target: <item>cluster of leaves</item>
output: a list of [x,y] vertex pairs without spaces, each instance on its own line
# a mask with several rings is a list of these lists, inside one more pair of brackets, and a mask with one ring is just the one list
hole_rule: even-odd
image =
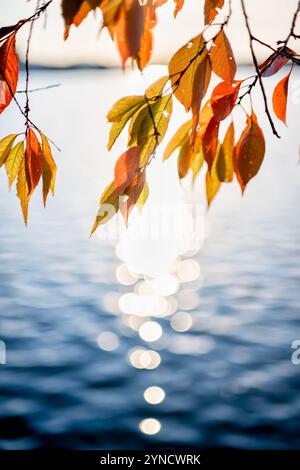
[[[265,153],[265,139],[252,106],[251,91],[258,82],[262,91],[267,116],[273,131],[277,135],[269,110],[263,83],[264,78],[275,74],[290,61],[299,65],[299,55],[286,46],[290,38],[299,38],[295,31],[297,17],[300,12],[300,0],[294,16],[290,35],[275,49],[254,37],[251,32],[245,7],[244,0],[241,3],[250,41],[250,47],[256,72],[254,76],[241,80],[236,79],[236,64],[231,46],[225,32],[231,13],[231,0],[203,0],[205,27],[203,32],[192,39],[175,53],[168,64],[168,74],[155,82],[142,95],[128,96],[117,101],[108,113],[108,119],[111,124],[108,145],[109,151],[124,128],[128,127],[128,142],[126,151],[120,156],[115,166],[115,177],[100,197],[100,205],[92,231],[93,232],[120,210],[126,222],[134,205],[143,205],[147,199],[149,190],[146,179],[147,169],[167,131],[172,112],[174,98],[178,100],[191,115],[188,121],[180,127],[165,148],[163,160],[169,159],[174,152],[178,152],[178,173],[180,180],[192,172],[193,181],[203,168],[205,172],[207,203],[211,203],[223,183],[233,182],[235,175],[243,193],[249,181],[259,172]],[[21,134],[11,134],[0,141],[0,166],[5,164],[10,188],[17,179],[17,194],[21,202],[25,223],[27,223],[28,202],[41,178],[43,182],[43,199],[45,204],[49,190],[54,191],[56,166],[52,156],[49,140],[29,118],[29,97],[28,93],[29,71],[28,55],[33,24],[54,0],[48,0],[38,7],[32,16],[13,25],[0,28],[0,114],[14,100],[25,119],[25,132]],[[153,45],[153,29],[157,22],[157,9],[169,1],[173,3],[175,18],[184,5],[184,0],[62,0],[62,13],[65,23],[65,40],[72,25],[79,26],[91,11],[100,10],[102,15],[102,28],[106,28],[119,51],[123,68],[129,58],[136,63],[141,71],[145,68],[151,57]],[[16,98],[19,72],[19,66],[15,43],[17,33],[25,24],[30,24],[26,56],[26,103],[23,110]],[[278,119],[285,123],[289,82],[292,71],[292,66],[289,72],[276,86],[273,95],[273,109]],[[254,40],[273,50],[271,56],[259,67],[253,47]],[[239,104],[246,114],[245,128],[237,140],[233,112]],[[207,97],[213,73],[221,80]],[[222,22],[215,22],[216,16],[228,6],[228,14]],[[250,112],[245,111],[241,103],[246,96],[250,96]],[[224,140],[220,138],[222,126],[226,128]],[[217,28],[218,32],[209,39],[209,34]],[[16,139],[23,135],[23,139],[16,143]]]
[[[192,114],[191,118],[179,128],[165,148],[163,159],[167,160],[176,151],[178,152],[177,163],[179,179],[185,178],[191,170],[194,181],[202,168],[206,170],[206,192],[208,207],[217,194],[222,184],[232,182],[235,175],[243,193],[250,179],[258,173],[265,155],[265,141],[263,133],[251,104],[251,112],[246,114],[246,123],[243,132],[236,141],[234,120],[232,114],[234,109],[252,90],[258,79],[258,75],[244,80],[236,80],[236,64],[230,43],[224,31],[228,18],[220,25],[218,33],[211,39],[205,38],[220,8],[224,7],[224,0],[207,0],[205,4],[204,13],[206,26],[204,32],[193,38],[173,55],[168,65],[168,76],[163,77],[148,88],[143,96],[127,96],[116,102],[108,113],[108,121],[112,123],[108,144],[109,151],[119,135],[128,123],[128,147],[125,153],[120,156],[116,164],[114,181],[103,192],[92,233],[102,224],[107,222],[119,209],[127,223],[131,208],[136,204],[144,204],[148,194],[146,179],[146,169],[155,154],[157,147],[165,136],[172,112],[172,102],[173,96]],[[285,46],[277,50],[258,68],[262,77],[268,77],[278,72],[296,53]],[[286,122],[286,114],[288,83],[292,69],[288,75],[277,84],[273,96],[273,105],[276,116],[282,121]],[[206,98],[213,73],[222,80],[213,90],[210,97]],[[224,139],[220,141],[220,126],[226,126]],[[158,7],[168,0],[161,0],[154,2]],[[183,5],[182,1],[177,3],[176,14]],[[108,210],[108,205],[112,206],[114,210]]]
[[[28,212],[28,204],[33,193],[42,176],[43,184],[43,200],[45,206],[49,190],[54,191],[56,168],[52,155],[50,145],[46,136],[29,121],[28,115],[28,111],[23,113],[26,120],[26,129],[25,133],[15,134],[11,134],[3,138],[0,142],[0,167],[4,165],[7,175],[10,190],[16,180],[17,195],[21,204],[25,224],[27,224]],[[16,51],[16,34],[13,27],[1,29],[1,36],[2,44],[0,47],[0,114],[5,110],[15,97],[17,89],[19,74],[19,63]],[[17,142],[20,136],[21,140]],[[38,133],[40,140],[37,137]]]

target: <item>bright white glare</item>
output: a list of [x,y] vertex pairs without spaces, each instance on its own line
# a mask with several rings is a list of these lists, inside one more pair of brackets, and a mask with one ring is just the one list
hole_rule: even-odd
[[152,370],[158,367],[161,362],[161,358],[159,353],[155,351],[142,348],[136,348],[129,353],[129,360],[132,366],[138,369],[147,369]]
[[183,332],[187,331],[192,327],[192,323],[193,323],[192,317],[189,313],[185,312],[178,312],[170,319],[170,323],[173,330],[179,332]]
[[149,403],[149,404],[156,405],[160,403],[164,400],[165,396],[165,392],[164,391],[161,387],[155,386],[149,386],[144,392],[144,397],[145,401]]
[[180,260],[177,266],[177,273],[179,278],[181,282],[191,282],[196,280],[200,278],[201,274],[199,263],[195,260],[191,259]]
[[135,284],[138,278],[136,274],[129,271],[126,264],[124,263],[120,265],[119,265],[116,271],[116,277],[119,283],[123,285],[131,285]]
[[152,287],[153,291],[157,294],[163,296],[169,296],[176,293],[178,290],[180,285],[177,277],[171,274],[166,274],[156,278],[149,282]]
[[118,336],[114,333],[112,332],[106,331],[101,333],[100,333],[97,338],[97,342],[100,349],[107,351],[112,351],[118,348],[119,344],[119,340]]
[[160,324],[154,321],[148,321],[141,325],[141,326],[139,330],[139,334],[142,339],[147,342],[152,342],[156,341],[161,337],[162,333],[162,328]]
[[161,423],[156,419],[152,418],[148,418],[143,420],[142,420],[139,427],[141,432],[148,435],[154,435],[158,433],[161,429]]

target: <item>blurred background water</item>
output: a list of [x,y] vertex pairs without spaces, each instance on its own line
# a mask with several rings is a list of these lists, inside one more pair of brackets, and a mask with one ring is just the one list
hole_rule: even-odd
[[[267,136],[267,153],[261,172],[249,186],[243,199],[236,184],[224,187],[208,214],[203,213],[200,235],[192,246],[158,240],[133,241],[123,230],[119,238],[107,241],[105,229],[89,240],[89,233],[101,191],[112,176],[114,162],[127,143],[124,135],[110,156],[105,149],[108,129],[105,116],[113,101],[126,94],[142,92],[146,82],[164,73],[163,67],[151,67],[145,78],[134,72],[127,72],[125,78],[119,70],[39,71],[31,72],[31,87],[62,83],[59,88],[31,94],[32,120],[63,149],[55,154],[58,166],[57,191],[44,211],[40,194],[32,197],[28,228],[24,228],[14,188],[9,195],[2,170],[0,209],[0,339],[6,343],[6,365],[0,365],[0,449],[28,449],[46,447],[81,449],[142,449],[151,447],[220,446],[255,449],[291,449],[300,447],[300,368],[291,363],[291,343],[300,337],[299,307],[300,303],[300,225],[299,210],[300,194],[298,157],[299,137],[299,103],[296,96],[299,77],[295,71],[288,116],[289,130],[279,125],[283,138],[279,141],[271,136],[264,117],[262,123]],[[203,205],[203,193],[183,190],[177,180],[175,156],[162,166],[159,153],[149,172],[150,207],[160,203],[181,207],[187,200]],[[23,130],[23,122],[11,105],[2,119],[1,136]],[[178,127],[184,114],[177,105],[169,134]],[[243,66],[238,73],[243,76],[251,75],[251,70]],[[255,105],[258,115],[263,113],[259,95]],[[266,81],[269,93],[275,82],[272,78]]]

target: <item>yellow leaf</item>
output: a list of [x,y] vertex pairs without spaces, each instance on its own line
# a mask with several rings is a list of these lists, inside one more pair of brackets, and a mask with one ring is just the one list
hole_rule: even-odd
[[12,149],[7,158],[5,162],[5,167],[9,182],[9,187],[10,189],[12,185],[16,178],[18,174],[22,159],[24,158],[24,141],[17,143],[15,147]]
[[19,198],[21,205],[25,225],[27,225],[28,217],[28,206],[30,198],[29,192],[29,188],[27,182],[25,166],[25,159],[22,159],[21,164],[19,170],[17,182],[17,197]]
[[116,102],[108,113],[107,117],[110,122],[113,122],[112,126],[110,130],[108,145],[108,150],[110,150],[123,129],[129,120],[145,103],[145,96],[128,96],[121,99]]
[[163,76],[157,80],[148,87],[145,92],[145,95],[149,100],[160,97],[169,79],[169,76]]
[[211,171],[207,170],[206,177],[206,192],[207,200],[208,208],[220,189],[221,183],[219,179],[218,178],[217,172],[216,170],[218,157],[221,150],[221,146],[219,146],[219,150],[217,156],[214,161],[212,166]]
[[18,135],[19,134],[11,134],[7,136],[0,141],[0,167],[4,164],[11,150],[15,140]]
[[90,237],[99,226],[106,223],[118,212],[119,208],[119,196],[116,191],[114,180],[106,187],[102,194],[99,202],[99,206],[95,221],[91,231]]
[[55,181],[56,173],[56,165],[52,155],[51,149],[48,140],[44,134],[41,131],[40,133],[42,141],[42,167],[43,189],[43,198],[44,206],[46,206],[46,201],[50,189],[54,196]]
[[231,182],[233,178],[234,170],[234,164],[233,160],[234,156],[234,125],[235,124],[231,123],[228,129],[223,142],[219,155],[217,165],[217,171],[218,177],[221,182]]
[[198,98],[200,85],[203,80],[203,73],[206,72],[206,66],[204,71],[202,66],[201,68],[202,61],[206,58],[208,53],[203,36],[200,34],[192,39],[174,54],[169,63],[169,74],[175,96],[183,105],[188,112],[192,105]]
[[191,163],[191,167],[193,175],[193,183],[195,182],[196,178],[200,171],[203,165],[204,161],[204,155],[202,146],[200,146],[200,147],[193,155]]
[[163,157],[164,160],[167,160],[178,147],[180,147],[187,138],[191,130],[192,122],[190,119],[189,121],[183,124],[175,133],[169,142],[165,149]]
[[177,165],[178,175],[180,179],[184,178],[188,173],[189,169],[190,169],[193,156],[193,150],[189,140],[186,140],[182,146],[179,153],[178,158]]
[[149,187],[147,181],[145,181],[145,183],[141,193],[140,194],[137,200],[136,204],[139,210],[141,211],[147,200],[149,195]]

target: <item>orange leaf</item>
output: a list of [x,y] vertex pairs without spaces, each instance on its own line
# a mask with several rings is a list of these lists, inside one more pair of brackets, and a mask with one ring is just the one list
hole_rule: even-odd
[[122,214],[126,224],[127,224],[130,213],[133,207],[137,202],[142,192],[145,185],[145,179],[146,175],[145,171],[141,172],[138,172],[135,176],[130,184],[126,189],[124,194],[129,197],[124,201],[120,202],[119,209]]
[[137,58],[138,65],[140,70],[143,70],[150,60],[152,52],[153,46],[153,39],[152,30],[156,24],[156,16],[155,9],[151,3],[146,4],[145,8],[144,17],[144,29],[141,41],[141,43]]
[[217,8],[221,9],[224,5],[224,0],[205,0],[204,8],[205,24],[210,24],[214,20],[218,13]]
[[258,172],[263,161],[265,152],[265,141],[263,133],[257,122],[256,114],[252,113],[247,119],[246,127],[242,134],[236,147],[235,156],[235,168],[238,180],[242,190],[244,192],[247,184]]
[[117,19],[117,22],[114,28],[114,33],[121,58],[123,69],[126,62],[129,57],[136,58],[138,57],[138,53],[140,49],[144,27],[144,8],[137,0],[123,0]]
[[54,194],[55,183],[56,171],[56,165],[52,155],[50,145],[46,136],[41,132],[40,133],[42,141],[42,167],[43,189],[43,198],[44,206],[46,206],[46,201],[50,189],[53,196]]
[[22,159],[21,162],[18,175],[17,184],[17,197],[19,198],[21,205],[25,225],[27,225],[28,215],[28,206],[30,198],[28,185],[27,183],[27,179],[25,165],[25,159]]
[[200,109],[202,101],[207,91],[210,82],[211,76],[211,65],[208,54],[200,64],[198,68],[198,77],[196,77],[194,85],[193,96],[192,108],[193,118],[192,130],[191,139],[192,144],[194,144],[196,136],[196,132],[199,121],[200,115]]
[[25,161],[25,165],[26,175],[28,187],[28,197],[32,194],[35,188],[38,184],[42,173],[42,153],[40,144],[32,128],[29,128],[27,133],[26,140]]
[[178,158],[177,165],[178,175],[180,179],[184,178],[188,173],[189,169],[190,169],[193,157],[193,149],[189,142],[189,140],[186,140],[182,146],[179,153]]
[[221,146],[218,158],[216,170],[217,171],[218,179],[222,182],[231,182],[233,178],[234,168],[234,125],[232,121],[227,131],[222,145]]
[[208,207],[210,206],[212,202],[219,190],[221,186],[221,182],[218,177],[217,169],[217,165],[219,157],[222,152],[222,147],[219,145],[217,149],[217,154],[212,167],[211,171],[207,170],[206,177],[206,194]]
[[231,84],[227,82],[222,82],[215,87],[212,94],[211,99],[211,104],[215,117],[219,120],[224,120],[231,112],[235,104],[242,81],[235,81]]
[[140,147],[136,146],[130,148],[120,156],[116,163],[115,168],[115,185],[116,193],[120,195],[123,194],[124,190],[129,186],[136,175],[139,169],[140,159]]
[[276,115],[285,125],[286,123],[287,98],[288,92],[288,86],[291,73],[292,69],[291,69],[287,76],[284,77],[276,86],[274,90],[273,97],[272,102],[273,100],[273,108]]
[[205,131],[203,138],[203,148],[204,158],[208,165],[209,172],[211,171],[214,160],[215,159],[218,146],[218,135],[220,122],[214,115],[210,121]]
[[65,26],[64,39],[66,40],[68,37],[70,28],[72,24],[77,27],[79,26],[89,13],[91,11],[97,8],[101,4],[101,0],[62,0],[62,12],[65,22]]
[[184,4],[184,0],[174,0],[174,1],[176,5],[174,12],[174,17],[176,17],[179,12],[182,8]]
[[9,105],[16,91],[18,80],[19,71],[19,67],[18,58],[16,52],[16,44],[15,33],[8,38],[0,48],[0,113]]
[[183,105],[188,112],[191,109],[192,105],[200,105],[199,100],[202,99],[203,87],[205,88],[207,81],[205,78],[207,73],[207,67],[202,65],[202,63],[207,57],[207,50],[203,36],[200,34],[194,38],[182,47],[174,54],[169,63],[169,73],[173,91],[176,97]]
[[234,58],[232,49],[230,43],[225,34],[222,30],[216,37],[210,50],[210,55],[212,63],[212,68],[215,73],[226,82],[233,82],[236,72],[236,63]]

